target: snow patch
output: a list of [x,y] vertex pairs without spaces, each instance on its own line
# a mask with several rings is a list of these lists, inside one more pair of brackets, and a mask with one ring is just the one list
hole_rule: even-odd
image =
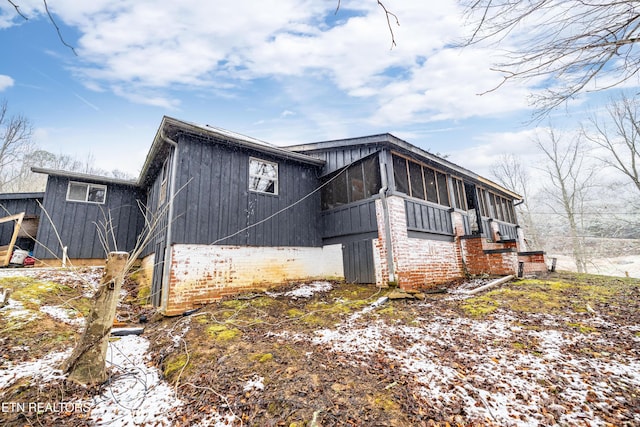
[[264,377],[259,376],[256,374],[251,379],[246,382],[243,388],[244,392],[249,392],[255,390],[264,390]]
[[327,292],[333,289],[333,285],[329,282],[323,281],[315,281],[315,282],[304,284],[290,291],[282,293],[276,293],[270,292],[266,294],[270,296],[275,297],[282,295],[293,299],[302,298],[311,298],[315,293],[322,292]]
[[164,425],[167,420],[167,414],[171,413],[173,409],[183,404],[176,395],[173,389],[161,380],[160,372],[154,367],[148,366],[149,357],[147,353],[149,341],[142,337],[131,335],[114,342],[110,342],[107,354],[107,362],[115,369],[115,373],[106,389],[101,395],[94,397],[90,416],[97,426],[106,426],[117,425],[121,427],[129,427],[151,425]]
[[41,306],[40,311],[52,317],[57,320],[61,321],[67,324],[75,326],[82,326],[85,324],[85,320],[78,311],[73,309],[57,306]]
[[54,379],[63,378],[61,371],[57,368],[64,359],[70,355],[71,349],[62,352],[58,351],[50,353],[40,359],[33,361],[19,363],[15,365],[9,362],[0,369],[0,389],[3,389],[13,384],[18,380],[25,377],[30,377],[36,380],[40,383],[45,383]]

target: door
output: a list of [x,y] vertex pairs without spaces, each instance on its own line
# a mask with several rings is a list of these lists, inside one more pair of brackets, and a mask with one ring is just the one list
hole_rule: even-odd
[[375,269],[373,259],[373,246],[371,238],[364,240],[359,240],[343,244],[343,262],[345,278],[347,282],[352,283],[371,284],[376,282],[375,277]]
[[467,203],[468,215],[470,224],[471,234],[476,235],[482,234],[482,223],[478,200],[475,185],[468,183],[464,183],[465,195]]

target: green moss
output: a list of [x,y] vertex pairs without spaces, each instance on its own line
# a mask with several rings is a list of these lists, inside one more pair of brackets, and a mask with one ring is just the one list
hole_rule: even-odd
[[217,341],[228,341],[232,340],[241,335],[241,331],[235,328],[230,329],[223,325],[216,324],[208,327],[206,330],[209,335]]
[[151,303],[151,287],[148,283],[147,285],[141,285],[138,291],[137,297],[137,301],[136,301],[138,305],[147,305]]
[[240,310],[247,303],[244,301],[242,301],[234,299],[232,300],[221,301],[221,305],[222,307],[231,309],[236,310]]
[[163,371],[165,378],[169,378],[173,374],[180,371],[186,366],[188,359],[186,354],[179,354],[181,355],[174,356],[168,359],[165,365],[164,371]]
[[490,291],[490,293],[476,297],[468,299],[461,305],[462,310],[470,317],[483,317],[492,313],[499,307],[499,303],[495,299]]
[[272,306],[278,303],[276,299],[269,297],[264,296],[266,297],[261,297],[255,298],[251,300],[251,306],[258,308],[264,308]]
[[579,323],[567,323],[568,326],[573,328],[579,331],[580,333],[585,334],[593,333],[597,331],[597,329],[593,327],[589,326],[583,324],[578,322]]
[[294,318],[301,317],[305,314],[302,310],[295,308],[293,308],[286,311],[286,316],[290,318]]
[[520,342],[514,342],[511,344],[513,348],[518,350],[522,350],[526,349],[527,346],[524,344]]
[[272,353],[257,353],[249,356],[249,360],[255,361],[260,363],[264,363],[272,361],[274,357]]
[[11,298],[26,303],[33,303],[40,304],[46,300],[49,295],[56,295],[60,293],[72,291],[72,289],[66,286],[53,282],[48,282],[39,281],[35,279],[26,277],[22,278],[11,278],[3,279],[0,285],[0,287],[7,287],[12,289]]

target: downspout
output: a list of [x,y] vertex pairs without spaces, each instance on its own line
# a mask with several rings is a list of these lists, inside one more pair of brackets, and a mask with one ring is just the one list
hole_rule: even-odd
[[171,173],[169,185],[168,204],[166,235],[164,260],[162,282],[162,298],[160,307],[167,307],[168,301],[168,290],[170,278],[172,255],[171,249],[173,217],[174,207],[175,187],[177,171],[178,153],[178,144],[174,141],[166,136],[161,128],[160,135],[162,139],[174,148],[173,152],[173,156],[171,160]]
[[387,250],[387,262],[389,278],[389,282],[395,282],[394,262],[392,241],[391,234],[389,213],[386,195],[388,188],[388,180],[386,162],[381,155],[381,178],[383,185],[379,192],[383,209],[383,216],[385,231],[385,238]]

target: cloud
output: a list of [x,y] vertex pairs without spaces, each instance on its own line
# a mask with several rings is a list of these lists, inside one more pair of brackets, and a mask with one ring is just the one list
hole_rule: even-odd
[[[249,82],[276,78],[287,92],[296,88],[286,88],[293,80],[297,86],[303,80],[329,87],[361,103],[368,103],[369,124],[397,124],[493,115],[516,109],[527,109],[526,98],[529,88],[524,85],[503,90],[480,97],[475,95],[495,87],[501,78],[489,70],[495,52],[473,46],[462,50],[452,48],[452,42],[461,37],[463,31],[461,11],[456,1],[428,2],[399,2],[387,7],[398,16],[401,26],[391,25],[397,46],[390,50],[391,36],[384,11],[372,0],[358,0],[342,4],[336,14],[337,1],[297,0],[274,0],[223,2],[136,0],[97,0],[90,2],[59,0],[55,5],[54,13],[68,25],[75,27],[80,35],[76,43],[80,64],[71,69],[87,88],[109,90],[134,102],[173,108],[178,104],[168,94],[178,89],[219,94],[235,91]],[[30,2],[34,12],[38,13],[37,2]],[[296,111],[302,112],[301,105],[295,105]]]
[[14,85],[14,81],[10,76],[4,75],[0,75],[0,91],[2,91]]

